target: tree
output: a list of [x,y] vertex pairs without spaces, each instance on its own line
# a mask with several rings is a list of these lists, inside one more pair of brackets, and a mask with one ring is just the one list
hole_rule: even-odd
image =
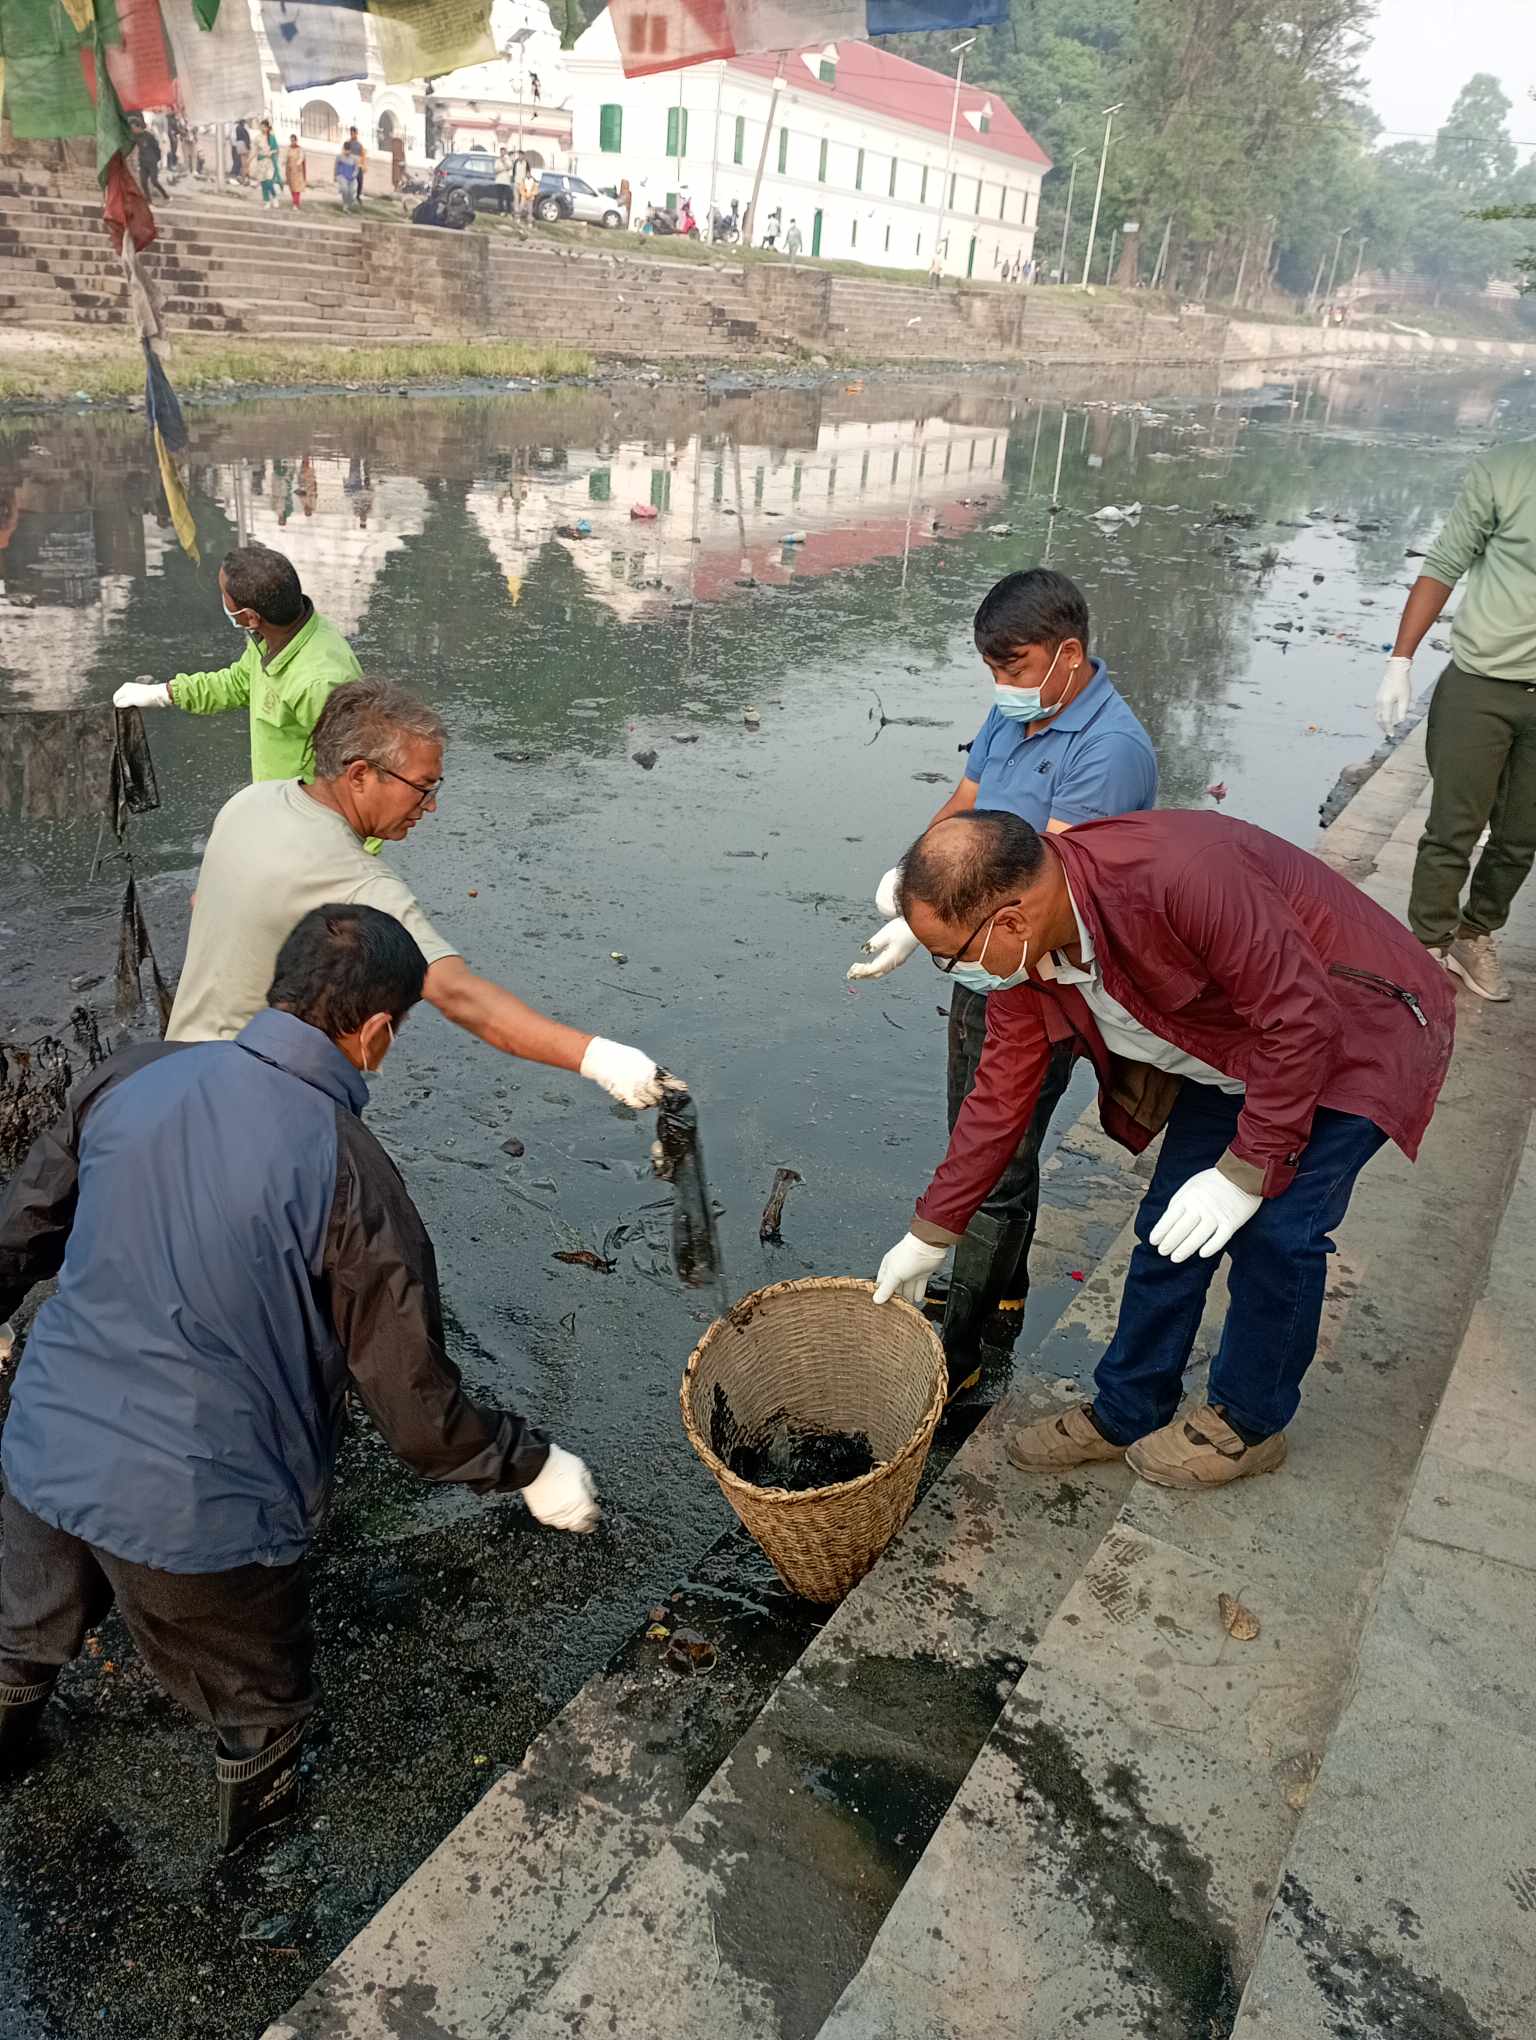
[[1434,169],[1441,183],[1459,193],[1475,197],[1488,193],[1515,173],[1517,153],[1505,126],[1512,105],[1491,73],[1477,73],[1463,86],[1444,125],[1437,132],[1433,155]]

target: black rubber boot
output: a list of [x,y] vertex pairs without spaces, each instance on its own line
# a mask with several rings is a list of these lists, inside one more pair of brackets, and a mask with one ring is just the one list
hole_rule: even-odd
[[308,1723],[302,1720],[281,1734],[272,1744],[252,1754],[228,1753],[220,1743],[215,1761],[218,1790],[218,1842],[226,1856],[241,1847],[251,1836],[290,1816],[296,1810],[299,1794],[299,1758]]
[[977,1385],[984,1365],[1011,1352],[1023,1315],[1022,1281],[1031,1228],[1027,1225],[1009,1224],[979,1212],[956,1247],[944,1313],[942,1336],[949,1365],[951,1397]]
[[55,1684],[54,1675],[27,1685],[0,1685],[0,1779],[22,1770],[35,1753],[38,1728]]

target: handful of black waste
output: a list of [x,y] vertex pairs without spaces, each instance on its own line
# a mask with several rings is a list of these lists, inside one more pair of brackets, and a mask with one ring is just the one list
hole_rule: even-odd
[[728,1307],[723,1285],[723,1266],[704,1171],[696,1106],[687,1090],[669,1089],[664,1094],[657,1114],[657,1137],[652,1149],[653,1173],[673,1186],[672,1240],[674,1264],[679,1279],[690,1287],[714,1285],[719,1287],[722,1315]]
[[849,1482],[873,1471],[877,1463],[868,1434],[861,1432],[827,1432],[792,1423],[786,1410],[781,1408],[747,1430],[734,1416],[722,1385],[713,1388],[710,1424],[710,1447],[733,1473],[754,1486],[802,1492]]

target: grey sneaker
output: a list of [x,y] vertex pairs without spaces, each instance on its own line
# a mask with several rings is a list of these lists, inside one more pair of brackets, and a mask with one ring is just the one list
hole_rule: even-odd
[[1501,963],[1492,937],[1485,934],[1462,933],[1456,937],[1444,952],[1445,966],[1457,976],[1476,994],[1486,1000],[1496,1002],[1508,1001],[1512,996],[1511,986]]

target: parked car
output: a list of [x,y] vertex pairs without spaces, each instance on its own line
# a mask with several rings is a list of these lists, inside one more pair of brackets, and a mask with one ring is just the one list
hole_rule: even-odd
[[540,175],[539,192],[533,207],[535,219],[547,223],[567,218],[615,229],[624,226],[623,209],[613,196],[599,191],[578,176],[546,171]]
[[457,153],[444,156],[434,168],[431,186],[431,197],[444,202],[451,191],[462,190],[476,209],[496,210],[506,215],[513,210],[514,192],[511,180],[502,174],[496,156],[487,151]]

